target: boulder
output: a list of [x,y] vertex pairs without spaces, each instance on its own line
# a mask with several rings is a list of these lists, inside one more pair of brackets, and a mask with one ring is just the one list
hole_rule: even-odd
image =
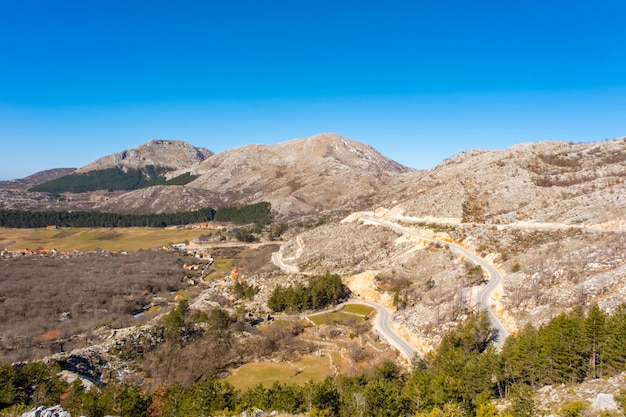
[[64,410],[60,405],[58,405],[51,407],[47,408],[44,406],[40,406],[22,414],[22,417],[71,417],[70,413]]

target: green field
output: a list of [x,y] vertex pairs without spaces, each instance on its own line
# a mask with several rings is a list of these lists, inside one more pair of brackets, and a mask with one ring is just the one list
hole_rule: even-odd
[[356,320],[356,317],[340,312],[334,312],[318,315],[310,316],[309,319],[317,325],[331,325],[329,324],[338,325],[349,325]]
[[266,387],[270,387],[275,382],[303,385],[310,380],[317,381],[321,381],[326,377],[332,375],[328,356],[320,357],[307,356],[296,362],[290,363],[284,362],[276,363],[272,362],[254,363],[248,363],[235,370],[225,381],[231,383],[236,389],[245,390],[260,384]]
[[33,250],[55,248],[60,251],[68,251],[75,250],[86,251],[98,249],[104,250],[133,251],[141,249],[152,249],[173,243],[179,243],[186,240],[190,241],[202,235],[207,235],[207,229],[159,228],[141,228],[73,228],[50,230],[39,228],[34,229],[0,228],[0,242],[9,241],[17,242],[7,247],[8,250],[26,248]]
[[374,310],[372,307],[360,304],[348,304],[340,312],[334,312],[318,315],[309,316],[309,319],[317,325],[345,325],[350,326],[355,324],[359,321],[367,319]]
[[375,309],[371,307],[366,305],[360,304],[347,304],[343,309],[344,312],[349,313],[360,315],[366,317],[368,317],[374,310]]

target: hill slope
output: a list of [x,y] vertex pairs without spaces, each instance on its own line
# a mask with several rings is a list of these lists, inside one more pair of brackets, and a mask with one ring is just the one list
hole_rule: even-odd
[[193,146],[186,142],[179,140],[173,140],[153,139],[135,148],[105,156],[94,161],[80,168],[75,172],[82,173],[109,168],[127,168],[138,169],[148,166],[152,166],[166,168],[173,170],[188,168],[195,164],[203,161],[214,153],[210,150]]
[[195,178],[185,173],[177,177],[165,177],[167,172],[179,169],[187,169],[191,166],[205,159],[213,153],[203,148],[196,148],[183,141],[171,140],[152,140],[136,148],[103,157],[83,167],[68,175],[32,187],[32,191],[37,191],[57,193],[69,192],[74,193],[82,193],[100,190],[131,190],[143,188],[155,185],[179,185],[187,183]]
[[372,148],[364,144],[346,139],[336,134],[320,134],[308,138],[292,140],[272,146],[250,145],[223,152],[209,158],[191,170],[191,174],[200,176],[188,186],[210,190],[219,195],[224,203],[241,202],[251,202],[263,200],[271,202],[274,209],[283,214],[300,214],[372,204],[387,193],[390,185],[398,185],[417,172],[388,159]]
[[[544,323],[556,315],[578,306],[588,308],[595,303],[607,311],[612,311],[623,302],[626,288],[623,247],[626,236],[626,213],[624,177],[626,173],[626,137],[611,141],[585,144],[550,142],[518,145],[502,151],[468,151],[448,159],[432,170],[415,175],[397,195],[401,202],[376,211],[379,219],[408,226],[420,235],[458,242],[498,268],[505,278],[493,297],[493,303],[511,332],[527,325]],[[280,250],[288,265],[308,274],[335,271],[347,276],[354,292],[378,301],[397,299],[402,305],[394,315],[394,321],[420,339],[417,343],[437,344],[437,336],[457,324],[459,316],[474,308],[484,275],[472,262],[440,244],[432,244],[359,222],[326,225],[308,230],[289,240]]]
[[521,144],[502,151],[469,151],[449,158],[411,185],[413,195],[395,208],[395,212],[409,216],[422,217],[430,216],[452,218],[458,221],[488,223],[510,223],[524,221],[593,225],[599,227],[625,226],[626,206],[623,199],[626,192],[626,137],[611,141],[581,144],[571,144],[563,142],[545,142]]
[[0,189],[22,190],[26,190],[42,183],[54,180],[61,177],[68,175],[76,170],[76,168],[56,168],[37,172],[22,179],[18,179],[7,181],[0,181]]
[[193,210],[210,205],[216,207],[233,204],[269,201],[277,214],[291,216],[370,206],[379,202],[392,187],[398,187],[408,179],[419,173],[385,157],[367,145],[346,139],[334,134],[324,134],[290,141],[271,146],[249,145],[212,155],[202,162],[191,167],[167,173],[169,179],[183,174],[198,178],[182,187],[151,187],[147,189],[133,190],[99,204],[95,208],[103,211],[122,210],[126,212],[167,212],[183,210]]

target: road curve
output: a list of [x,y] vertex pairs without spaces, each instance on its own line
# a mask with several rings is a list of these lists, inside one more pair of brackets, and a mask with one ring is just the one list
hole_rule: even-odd
[[297,274],[300,272],[298,266],[294,265],[288,265],[284,263],[281,250],[277,252],[272,253],[272,258],[271,258],[273,263],[282,270],[288,273],[293,274]]
[[474,253],[463,247],[457,244],[450,242],[420,235],[395,223],[364,214],[360,219],[362,221],[372,223],[389,228],[399,233],[414,236],[422,240],[446,245],[452,250],[464,255],[488,273],[489,279],[486,285],[481,288],[478,295],[478,306],[487,311],[490,324],[494,332],[494,344],[498,350],[502,348],[504,342],[508,336],[508,331],[506,327],[493,311],[490,307],[489,301],[502,279],[502,275],[496,268]]
[[[392,222],[365,215],[359,220],[389,228],[401,234],[407,234],[429,242],[444,244],[451,249],[466,256],[473,262],[477,264],[487,272],[490,278],[487,284],[480,289],[478,296],[478,304],[480,308],[487,310],[489,321],[495,334],[494,339],[494,344],[499,350],[508,336],[508,330],[490,308],[489,300],[502,279],[500,272],[494,267],[472,252],[456,244],[441,240],[420,235]],[[363,301],[363,303],[375,308],[378,312],[375,324],[375,331],[402,354],[410,360],[417,351],[409,342],[404,339],[391,328],[391,311],[385,307],[377,303],[369,301]],[[299,273],[298,267],[294,265],[288,265],[283,262],[282,249],[272,254],[272,260],[274,264],[287,273]],[[335,308],[342,308],[343,304]]]
[[[371,301],[351,301],[351,303],[362,304],[368,305],[376,309],[378,314],[374,326],[375,331],[392,346],[398,350],[402,354],[410,360],[417,351],[410,343],[405,340],[392,329],[390,325],[391,321],[391,311],[382,305]],[[282,249],[277,252],[272,253],[272,262],[282,270],[288,273],[297,274],[300,272],[297,266],[285,264],[282,254]],[[325,314],[332,311],[340,311],[346,304],[342,303],[330,310],[314,313],[307,316],[312,316],[320,314]]]
[[369,301],[363,301],[362,303],[370,306],[376,309],[378,313],[374,327],[375,331],[391,345],[395,348],[409,360],[417,353],[417,349],[399,335],[390,327],[391,319],[391,311],[385,307],[377,303]]

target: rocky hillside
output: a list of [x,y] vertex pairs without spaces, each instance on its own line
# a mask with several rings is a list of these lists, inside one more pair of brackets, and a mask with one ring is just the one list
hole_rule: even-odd
[[[594,228],[622,230],[626,225],[625,185],[626,169],[626,138],[594,143],[576,144],[561,142],[524,143],[501,151],[468,151],[451,157],[430,171],[416,171],[394,162],[367,145],[346,139],[336,134],[321,134],[272,146],[249,145],[216,154],[181,141],[154,140],[136,148],[104,157],[75,171],[87,175],[107,169],[130,170],[156,165],[172,172],[159,171],[165,186],[151,187],[90,199],[74,194],[63,199],[63,209],[72,209],[73,202],[81,202],[80,208],[133,212],[197,209],[207,204],[218,206],[265,201],[269,201],[277,214],[290,217],[373,208],[379,206],[390,208],[393,215],[450,223],[520,224],[524,222],[589,226]],[[40,208],[42,199],[20,194],[2,201],[3,207]],[[153,185],[148,183],[133,188],[140,188]],[[84,207],[92,199],[92,206]]]
[[100,158],[93,162],[78,169],[75,173],[83,173],[110,168],[131,168],[136,169],[152,165],[152,166],[173,169],[180,169],[189,168],[193,165],[203,161],[214,154],[209,149],[194,147],[186,142],[179,140],[172,140],[154,139],[135,148],[116,153]]
[[96,203],[92,208],[95,210],[107,212],[119,212],[136,214],[147,213],[167,213],[187,211],[193,211],[208,207],[215,207],[219,201],[210,191],[197,188],[181,186],[166,186],[158,185],[124,193],[120,195],[111,197]]
[[[321,221],[325,212],[367,208],[368,214],[356,213],[336,222],[291,222],[280,249],[268,248],[251,256],[258,264],[244,266],[247,281],[259,290],[253,301],[240,303],[259,316],[267,315],[267,301],[277,283],[288,285],[328,271],[339,274],[357,298],[382,303],[393,310],[392,325],[423,353],[438,345],[443,335],[479,308],[478,296],[489,277],[466,255],[445,244],[453,241],[498,269],[503,279],[489,298],[489,307],[505,324],[510,335],[527,326],[545,324],[558,315],[578,307],[587,312],[593,304],[608,312],[616,312],[626,298],[626,211],[624,181],[626,174],[626,138],[587,144],[556,142],[521,144],[502,151],[470,151],[451,157],[429,172],[414,171],[393,162],[366,145],[334,135],[319,135],[271,146],[250,145],[213,155],[198,164],[167,174],[172,178],[185,173],[198,178],[186,185],[153,187],[122,193],[92,206],[100,210],[170,211],[241,202],[270,201],[277,212],[284,215],[309,215]],[[548,387],[540,390],[544,403],[569,396],[590,401],[607,392],[616,392],[620,379],[588,381],[605,385],[595,388]],[[234,284],[232,280],[221,280],[192,305],[236,307],[231,290],[218,291]],[[216,258],[237,258],[226,254],[227,247],[211,248]],[[269,263],[273,259],[280,272]]]
[[[419,173],[387,158],[368,145],[346,139],[334,134],[324,134],[282,143],[274,146],[248,145],[214,155],[206,149],[198,148],[181,141],[167,140],[153,140],[136,148],[103,157],[77,170],[70,176],[59,179],[62,183],[46,183],[33,190],[67,194],[59,203],[58,210],[85,209],[136,213],[193,210],[210,205],[216,207],[227,205],[265,201],[271,202],[274,212],[280,216],[316,215],[327,212],[352,210],[377,205],[382,201],[390,201],[396,198],[398,189],[406,188]],[[6,208],[39,209],[55,209],[50,204],[42,205],[39,197],[33,198],[27,193],[21,193],[1,204]],[[98,191],[97,199],[86,198],[81,193]],[[163,176],[157,186],[150,183],[156,175]],[[109,195],[103,195],[103,188],[119,191]],[[73,208],[72,203],[81,201],[81,205]],[[85,202],[93,201],[91,207],[85,207]],[[138,174],[144,178],[139,182]]]
[[[431,171],[415,176],[413,182],[405,182],[397,204],[376,210],[377,218],[409,227],[419,235],[457,242],[495,266],[505,276],[494,298],[499,313],[511,331],[544,322],[577,306],[586,309],[595,303],[607,311],[613,311],[623,302],[626,292],[623,247],[626,236],[626,214],[624,177],[626,173],[626,137],[611,141],[586,144],[551,142],[519,145],[503,151],[469,151],[448,159]],[[342,273],[353,292],[388,305],[401,303],[393,319],[423,346],[436,345],[439,337],[457,324],[459,318],[475,307],[476,292],[485,276],[478,267],[444,245],[428,243],[416,238],[359,222],[347,222],[314,228],[292,238],[281,249],[281,255],[287,265],[304,273],[316,274],[327,270]]]
[[273,146],[249,145],[214,155],[191,170],[191,174],[200,176],[188,186],[210,190],[219,195],[223,203],[269,201],[279,214],[301,214],[371,205],[387,195],[390,185],[398,186],[417,172],[385,157],[369,146],[334,134],[323,134],[286,142]]
[[59,178],[74,172],[77,168],[57,168],[48,170],[41,171],[21,179],[17,179],[8,181],[0,181],[0,189],[19,190],[26,190],[36,185]]
[[500,224],[528,221],[580,225],[593,225],[600,228],[623,228],[626,211],[624,196],[626,192],[626,137],[610,141],[581,144],[574,144],[562,142],[546,142],[521,144],[502,151],[468,151],[449,158],[411,185],[413,195],[396,207],[395,211],[408,216],[423,217],[432,216],[456,221]]

